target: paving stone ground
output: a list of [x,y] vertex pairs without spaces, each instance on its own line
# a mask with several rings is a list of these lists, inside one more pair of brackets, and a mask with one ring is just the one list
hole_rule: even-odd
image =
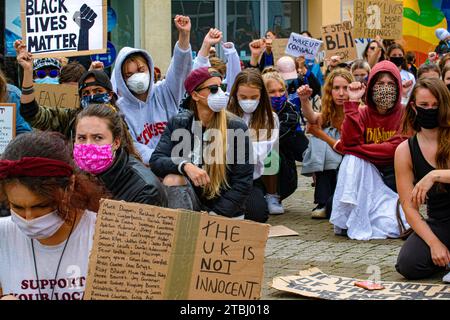
[[[311,186],[312,179],[299,175],[299,186],[296,192],[283,203],[286,213],[280,216],[271,216],[268,223],[272,225],[284,225],[301,234],[296,237],[273,238],[268,240],[265,258],[265,284],[263,288],[263,299],[302,299],[302,297],[288,293],[281,292],[270,287],[271,280],[275,277],[280,276],[296,275],[299,271],[313,267],[317,267],[327,274],[368,280],[371,274],[367,273],[369,266],[376,266],[380,268],[382,281],[406,281],[395,269],[395,263],[403,241],[395,239],[367,241],[354,241],[342,236],[334,236],[333,227],[328,220],[311,220],[311,211],[315,206],[313,202],[313,194],[314,190]],[[415,282],[441,283],[442,276],[438,275],[430,280]]]

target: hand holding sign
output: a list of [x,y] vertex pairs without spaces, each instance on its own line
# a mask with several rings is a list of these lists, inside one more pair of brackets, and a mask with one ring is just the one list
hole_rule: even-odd
[[14,47],[16,51],[17,59],[18,63],[21,65],[24,70],[28,71],[33,70],[33,59],[31,53],[28,52],[25,44],[23,44],[22,40],[16,40],[14,44]]
[[81,10],[74,13],[73,19],[77,24],[80,28],[79,38],[78,45],[78,51],[85,50],[89,50],[89,29],[91,29],[95,22],[97,15],[90,7],[85,4],[83,4],[80,9]]

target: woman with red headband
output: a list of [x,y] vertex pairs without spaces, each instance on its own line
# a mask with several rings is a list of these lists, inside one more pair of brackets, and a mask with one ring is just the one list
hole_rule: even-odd
[[61,134],[44,132],[34,132],[21,135],[8,145],[0,160],[0,201],[8,201],[12,216],[0,219],[0,296],[5,295],[21,300],[81,300],[83,296],[87,273],[89,254],[92,246],[96,217],[95,211],[98,211],[99,201],[103,194],[99,186],[73,171],[71,153]]

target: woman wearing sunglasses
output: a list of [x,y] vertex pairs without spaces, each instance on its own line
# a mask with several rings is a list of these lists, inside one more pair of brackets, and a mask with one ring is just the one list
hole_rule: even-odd
[[44,58],[42,59],[36,59],[33,63],[33,79],[35,83],[40,84],[59,84],[59,81],[61,65],[60,61],[54,58]]
[[162,179],[167,190],[169,207],[176,208],[183,208],[198,211],[206,211],[212,214],[238,219],[244,219],[244,205],[252,188],[253,166],[250,162],[250,141],[247,133],[248,129],[244,121],[225,111],[228,102],[228,98],[221,88],[222,79],[220,73],[215,69],[204,67],[191,72],[184,83],[186,90],[189,95],[185,102],[185,110],[172,118],[169,122],[150,160],[150,165],[153,172]]

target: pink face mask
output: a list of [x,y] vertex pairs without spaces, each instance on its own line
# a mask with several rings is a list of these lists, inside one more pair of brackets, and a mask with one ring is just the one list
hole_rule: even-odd
[[75,162],[80,169],[84,171],[92,174],[97,175],[106,171],[112,165],[114,158],[111,145],[80,144],[75,144],[73,152]]

